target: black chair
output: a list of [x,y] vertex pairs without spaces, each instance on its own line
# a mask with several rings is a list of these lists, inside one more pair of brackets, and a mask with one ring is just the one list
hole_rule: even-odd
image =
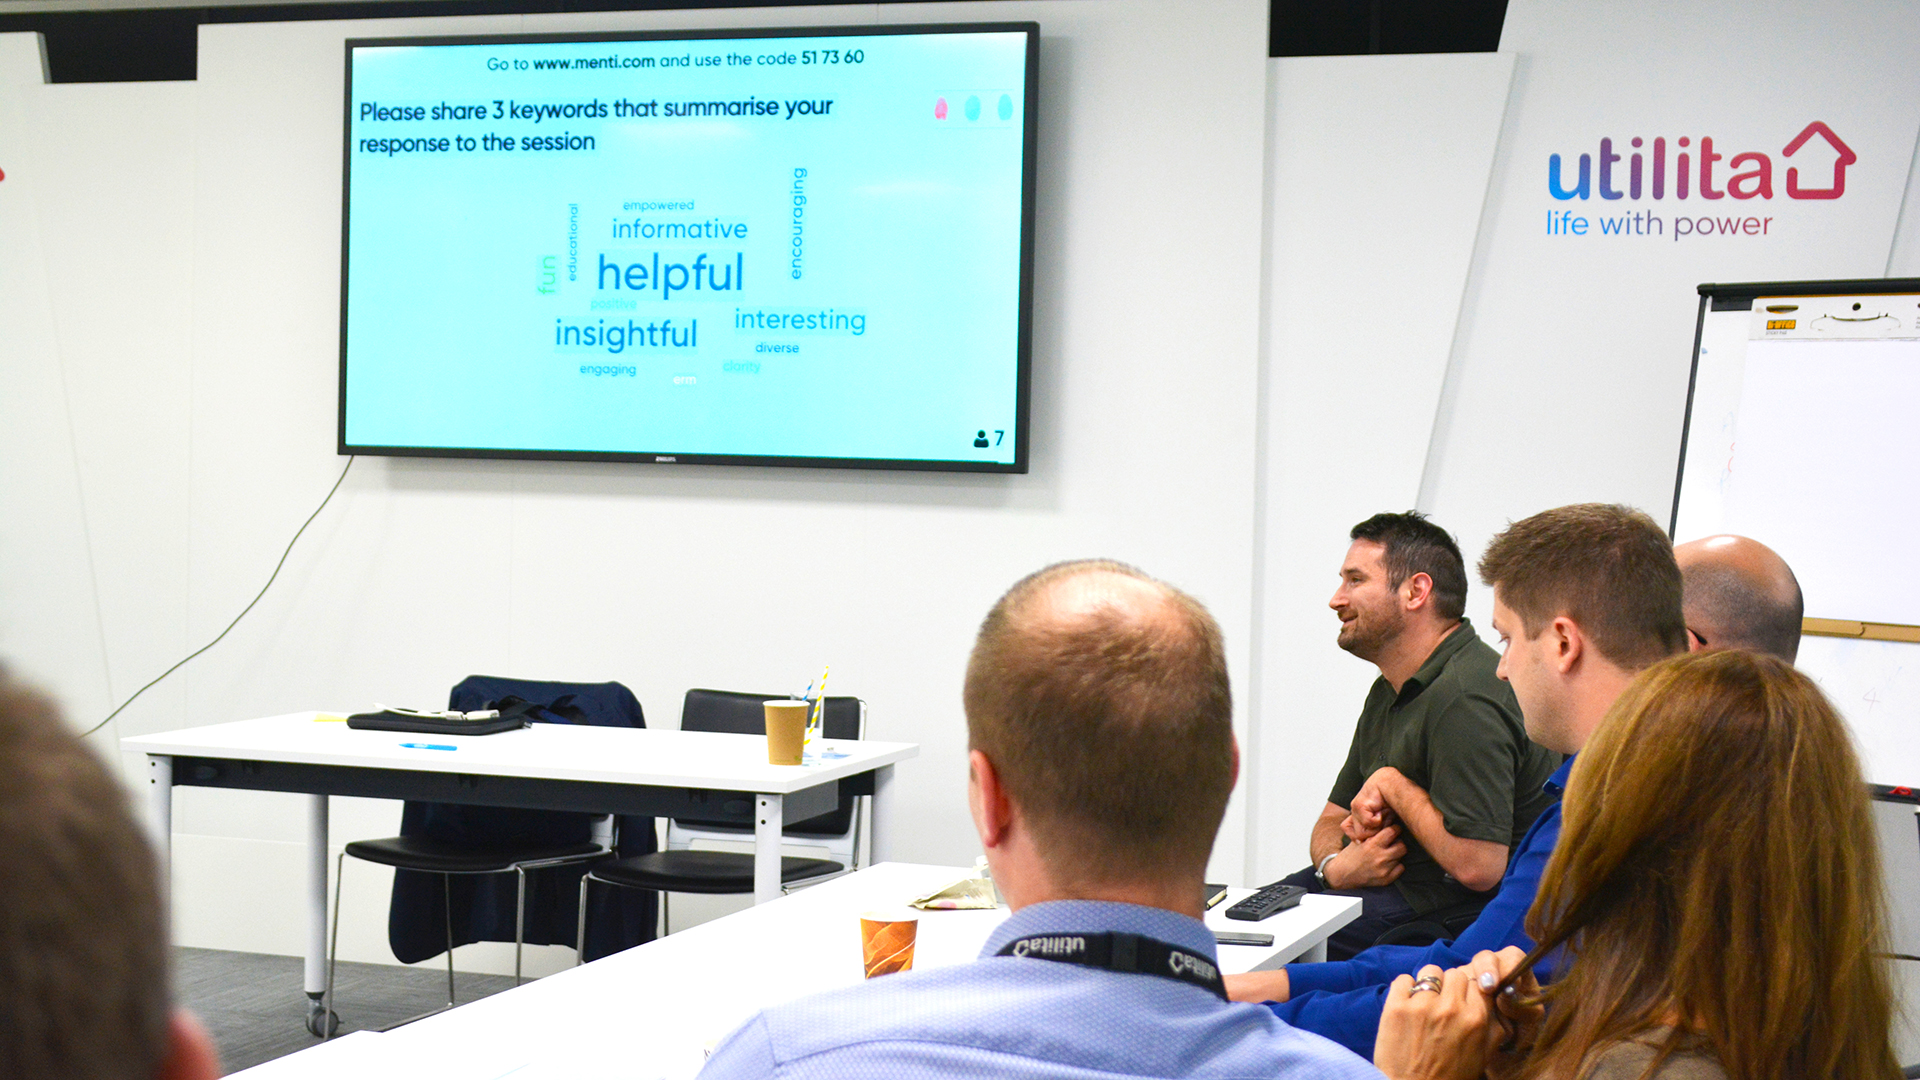
[[1411,921],[1390,928],[1375,938],[1374,945],[1395,945],[1424,946],[1437,941],[1455,938],[1474,922],[1492,897],[1491,893],[1483,897],[1479,897],[1432,911]]
[[[569,812],[410,802],[404,808],[400,836],[348,843],[336,864],[336,891],[323,1016],[329,1037],[335,1025],[332,1002],[339,922],[340,876],[347,856],[396,868],[388,938],[397,958],[408,964],[444,951],[448,957],[448,1009],[455,1005],[454,948],[478,940],[515,941],[515,979],[519,984],[524,943],[579,945],[574,932],[571,888],[589,862],[619,854],[640,855],[657,848],[652,817],[621,818],[617,849],[593,838],[604,816]],[[530,715],[538,722],[644,727],[644,717],[630,690],[618,683],[572,684],[473,676],[454,687],[448,708],[467,711],[523,700],[541,706]],[[642,924],[642,941],[653,937],[654,905],[650,896],[640,898],[641,918],[606,918],[606,924]],[[512,884],[512,924],[506,924],[506,888]]]
[[[669,819],[666,850],[596,864],[581,878],[578,935],[584,960],[589,886],[594,883],[657,893],[741,894],[754,890],[754,856],[737,852],[693,849],[694,842],[752,840],[753,829],[733,823],[680,817]],[[836,858],[781,857],[782,891],[858,869],[859,821],[857,796],[871,793],[869,776],[842,782],[837,806],[827,813],[785,826],[782,835],[803,845],[825,847]],[[784,696],[702,689],[688,690],[683,706],[681,730],[765,735],[764,702]],[[849,742],[864,737],[865,703],[854,697],[827,697],[822,721],[823,739]]]

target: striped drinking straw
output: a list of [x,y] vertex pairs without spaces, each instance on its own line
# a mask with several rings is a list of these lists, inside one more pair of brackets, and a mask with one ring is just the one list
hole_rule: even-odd
[[823,671],[817,684],[819,694],[812,699],[813,708],[809,720],[803,746],[810,747],[817,736],[823,734],[824,708],[825,691],[830,666],[823,666]]

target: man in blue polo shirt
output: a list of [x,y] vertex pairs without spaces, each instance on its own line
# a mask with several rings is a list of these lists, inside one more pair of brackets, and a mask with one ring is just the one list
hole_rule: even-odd
[[1550,510],[1513,524],[1493,539],[1478,565],[1481,578],[1493,589],[1493,626],[1504,647],[1497,673],[1514,688],[1530,739],[1568,758],[1545,785],[1556,801],[1539,816],[1516,850],[1498,894],[1457,940],[1421,947],[1375,946],[1349,960],[1229,977],[1228,990],[1236,1000],[1268,1002],[1275,1013],[1297,1027],[1317,1032],[1371,1059],[1386,990],[1394,978],[1433,963],[1447,969],[1466,964],[1478,951],[1533,946],[1523,927],[1560,827],[1559,795],[1577,753],[1631,679],[1650,664],[1688,648],[1681,575],[1668,537],[1648,515],[1621,505],[1581,504]]
[[1204,869],[1238,768],[1221,631],[1198,601],[1119,563],[1082,562],[1051,567],[1020,582],[988,613],[968,667],[964,695],[970,746],[969,806],[996,883],[1013,911],[974,963],[890,975],[763,1012],[720,1043],[701,1075],[704,1079],[886,1076],[888,1080],[964,1076],[1031,1078],[1191,1077],[1380,1080],[1379,1072],[1321,1037],[1293,1029],[1260,1006],[1227,1001],[1213,940],[1201,918]]

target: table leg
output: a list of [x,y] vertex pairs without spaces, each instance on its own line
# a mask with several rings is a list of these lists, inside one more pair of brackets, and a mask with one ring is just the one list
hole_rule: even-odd
[[1292,962],[1299,963],[1319,963],[1327,961],[1327,939],[1322,939],[1307,949]]
[[160,869],[163,896],[170,896],[170,868],[173,758],[169,755],[148,755],[149,769],[149,797],[148,801],[153,844]]
[[780,897],[781,877],[781,847],[783,836],[784,799],[780,794],[758,794],[756,798],[757,807],[755,833],[754,868],[754,896],[756,905]]
[[871,798],[870,811],[870,830],[871,834],[869,865],[891,860],[894,856],[893,850],[894,832],[891,784],[894,778],[894,766],[890,764],[874,770],[874,793]]
[[310,998],[316,1001],[325,989],[328,913],[329,795],[308,795],[307,865],[307,940],[304,974],[304,987]]

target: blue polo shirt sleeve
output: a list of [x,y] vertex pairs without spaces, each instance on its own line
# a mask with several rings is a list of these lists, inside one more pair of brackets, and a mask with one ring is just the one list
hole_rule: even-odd
[[[1288,965],[1290,1000],[1268,1005],[1280,1018],[1295,1027],[1319,1034],[1370,1060],[1388,985],[1399,974],[1413,974],[1429,963],[1448,969],[1468,963],[1479,951],[1496,951],[1509,945],[1531,950],[1534,943],[1525,933],[1525,920],[1561,827],[1561,807],[1557,801],[1540,814],[1517,850],[1498,894],[1457,940],[1424,946],[1375,946],[1346,961]],[[1562,790],[1574,759],[1567,759],[1549,782],[1550,789]],[[1551,963],[1543,963],[1537,973],[1546,981],[1551,980]]]
[[[1322,964],[1289,965],[1290,999],[1282,1003],[1268,1003],[1270,1008],[1289,1025],[1318,1034],[1345,1047],[1364,1058],[1371,1060],[1389,982],[1400,973],[1410,973],[1429,963],[1451,968],[1467,962],[1472,954],[1460,956],[1447,947],[1451,943],[1438,943],[1425,947],[1379,946],[1362,951],[1353,960]],[[1307,975],[1301,969],[1340,969]]]

